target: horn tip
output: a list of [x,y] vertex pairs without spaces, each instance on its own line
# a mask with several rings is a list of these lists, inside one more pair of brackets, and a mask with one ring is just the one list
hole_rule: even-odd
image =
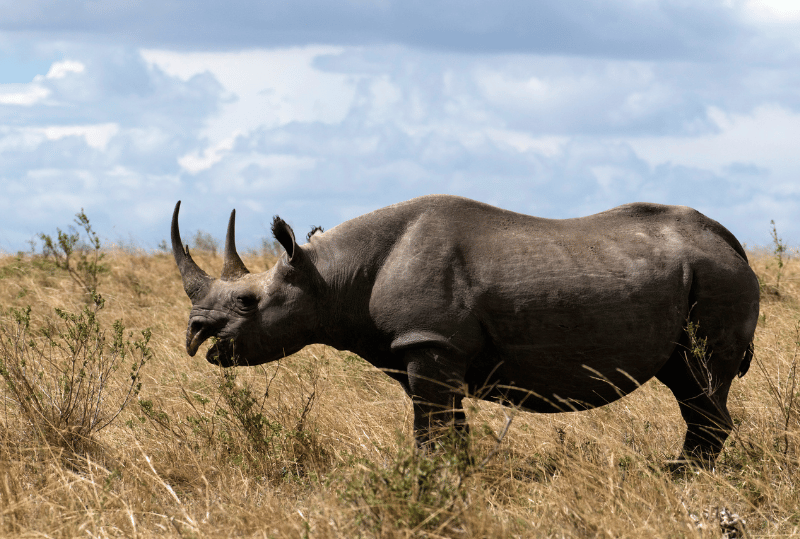
[[181,202],[179,199],[176,204],[173,213],[173,225],[177,225],[177,221],[180,207],[181,206]]

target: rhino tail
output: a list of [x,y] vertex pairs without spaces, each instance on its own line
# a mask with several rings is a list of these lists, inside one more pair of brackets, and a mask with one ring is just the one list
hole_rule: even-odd
[[753,342],[750,342],[746,350],[742,361],[739,366],[738,377],[740,378],[744,376],[748,371],[752,361],[754,353],[754,346]]

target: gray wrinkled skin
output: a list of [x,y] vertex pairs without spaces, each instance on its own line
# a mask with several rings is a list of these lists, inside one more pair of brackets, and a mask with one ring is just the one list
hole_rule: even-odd
[[[271,270],[258,274],[248,273],[235,251],[232,213],[222,279],[212,279],[196,266],[182,246],[177,223],[179,202],[173,218],[173,248],[192,307],[187,334],[187,352],[193,356],[206,338],[218,338],[205,357],[221,366],[255,365],[279,359],[315,342],[354,352],[399,381],[413,400],[415,433],[422,444],[434,429],[449,423],[466,426],[460,400],[464,395],[496,400],[536,412],[562,412],[600,407],[630,392],[654,376],[672,389],[688,427],[682,457],[707,465],[715,459],[733,425],[725,404],[732,379],[748,370],[759,307],[759,284],[738,241],[722,225],[687,207],[635,203],[583,218],[550,220],[515,213],[459,197],[431,195],[396,204],[346,222],[324,233],[314,233],[306,245],[297,245],[292,229],[276,216],[272,231],[286,251]],[[687,354],[687,319],[699,325],[698,336],[706,338],[709,355],[705,366]]]

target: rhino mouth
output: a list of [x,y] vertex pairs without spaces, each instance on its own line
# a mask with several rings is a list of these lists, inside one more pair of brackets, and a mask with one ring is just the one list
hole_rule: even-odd
[[223,367],[229,367],[238,365],[240,363],[234,353],[234,344],[232,340],[227,339],[225,340],[217,340],[211,345],[206,354],[206,358],[209,363]]
[[222,337],[218,335],[214,335],[216,328],[201,321],[191,323],[187,330],[187,341],[186,348],[187,352],[190,356],[194,356],[204,342],[210,341],[211,345],[206,353],[206,360],[210,363],[224,367],[234,366],[241,363],[236,358],[234,340],[230,337]]

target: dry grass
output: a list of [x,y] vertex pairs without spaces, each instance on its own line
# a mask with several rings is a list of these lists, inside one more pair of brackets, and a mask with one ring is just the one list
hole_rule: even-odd
[[[142,394],[106,428],[92,434],[77,452],[40,436],[41,428],[24,415],[5,387],[0,394],[0,535],[66,537],[86,536],[445,537],[721,537],[721,522],[733,512],[746,521],[747,536],[792,536],[800,533],[800,396],[795,386],[800,314],[799,264],[795,257],[784,266],[779,289],[765,292],[756,342],[756,361],[747,376],[734,382],[729,404],[737,426],[713,472],[666,473],[663,462],[677,455],[685,428],[671,393],[655,380],[623,400],[590,412],[555,415],[516,414],[500,446],[494,441],[512,410],[477,400],[469,413],[474,435],[471,463],[455,452],[423,457],[412,450],[410,403],[397,384],[352,354],[314,345],[274,365],[240,369],[232,379],[198,357],[186,357],[183,340],[189,305],[171,255],[108,250],[110,272],[101,276],[98,289],[107,301],[99,315],[105,328],[119,318],[131,332],[151,327],[153,358],[142,370]],[[86,296],[64,273],[28,258],[0,258],[0,292],[5,308],[32,306],[32,329],[53,321],[55,307],[78,313]],[[759,254],[752,263],[766,287],[775,282],[776,266],[768,254]],[[198,263],[212,274],[220,272],[221,258],[197,252]],[[264,270],[270,261],[253,253],[244,260],[254,270]],[[108,402],[122,397],[109,385]],[[13,319],[4,315],[1,326],[13,329]],[[497,449],[484,467],[477,464]],[[128,370],[117,371],[123,382]]]

